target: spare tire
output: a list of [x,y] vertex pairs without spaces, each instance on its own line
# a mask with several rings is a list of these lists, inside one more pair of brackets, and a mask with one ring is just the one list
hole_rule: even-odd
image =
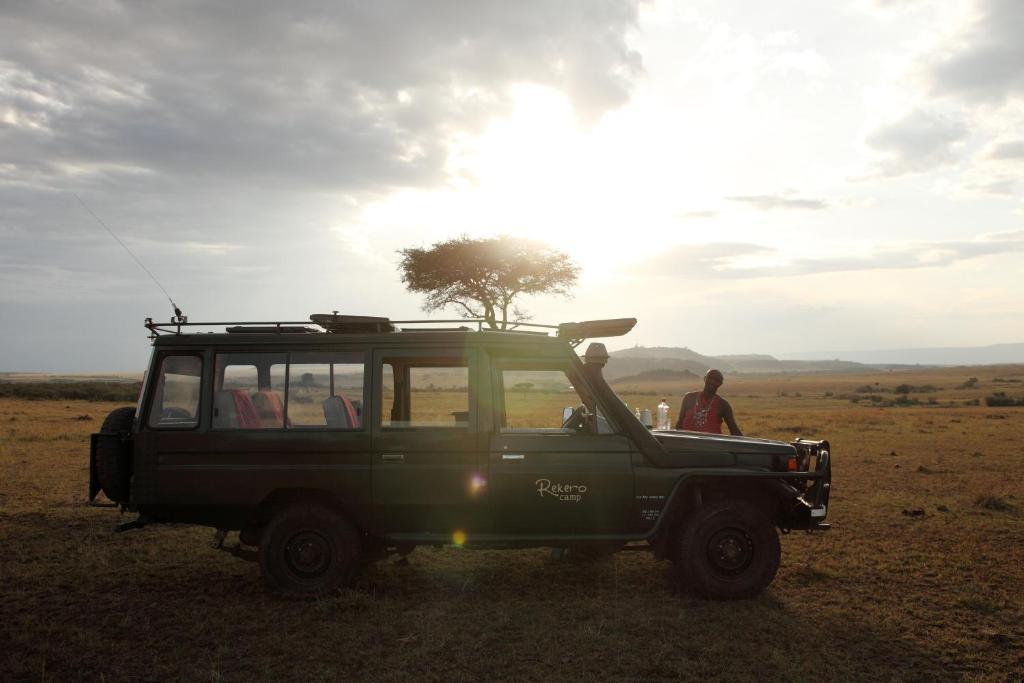
[[130,493],[131,459],[130,443],[125,438],[131,431],[136,411],[134,407],[122,407],[109,412],[100,429],[100,434],[116,436],[120,438],[99,438],[96,443],[96,476],[103,491],[110,500],[119,503],[127,503]]

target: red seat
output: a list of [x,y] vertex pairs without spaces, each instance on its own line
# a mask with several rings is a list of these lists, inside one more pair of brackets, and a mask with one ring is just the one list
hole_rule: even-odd
[[213,427],[220,428],[260,429],[262,425],[259,415],[247,392],[240,389],[222,390],[215,393],[214,400],[214,416]]
[[328,427],[355,429],[360,428],[360,421],[354,406],[350,400],[343,396],[330,396],[323,403],[323,410],[326,422]]
[[275,391],[265,389],[251,394],[250,398],[258,414],[262,428],[281,428],[283,425],[283,404],[279,393]]

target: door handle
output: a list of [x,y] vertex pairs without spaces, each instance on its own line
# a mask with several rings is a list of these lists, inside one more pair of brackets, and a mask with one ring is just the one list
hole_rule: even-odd
[[502,455],[502,461],[525,461],[525,454],[510,454],[506,453]]
[[389,453],[385,453],[381,456],[383,462],[398,463],[404,462],[404,454]]

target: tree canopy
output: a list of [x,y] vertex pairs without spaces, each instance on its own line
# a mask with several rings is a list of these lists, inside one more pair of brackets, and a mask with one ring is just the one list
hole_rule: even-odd
[[422,309],[428,312],[453,306],[463,318],[482,318],[491,329],[507,329],[508,325],[528,319],[526,313],[515,305],[516,298],[522,295],[543,294],[568,295],[577,278],[579,269],[566,254],[541,242],[507,236],[492,238],[472,239],[464,236],[435,244],[429,248],[411,248],[400,250],[402,279],[408,290],[427,295]]

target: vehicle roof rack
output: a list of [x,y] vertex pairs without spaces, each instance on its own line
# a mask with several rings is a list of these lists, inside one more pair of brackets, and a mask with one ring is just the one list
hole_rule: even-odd
[[345,333],[349,334],[395,332],[395,325],[386,317],[343,315],[334,312],[330,314],[312,314],[309,319],[314,323],[321,326],[329,333]]
[[[309,321],[193,322],[178,318],[166,323],[154,322],[153,318],[146,318],[145,325],[152,339],[162,335],[179,335],[193,332],[182,328],[222,327],[230,334],[361,334],[408,332],[483,331],[490,331],[488,320],[481,318],[465,318],[442,320],[403,320],[393,321],[385,317],[342,315],[335,311],[329,314],[312,314]],[[523,322],[510,323],[506,329],[497,331],[516,334],[550,336],[553,330],[554,336],[567,340],[575,347],[588,338],[626,335],[636,324],[636,318],[622,318],[564,323],[557,325]],[[437,327],[458,323],[457,327]],[[310,321],[321,329],[309,327]]]
[[307,326],[262,325],[254,326],[237,325],[226,327],[226,332],[235,334],[244,333],[255,334],[305,334],[316,333],[319,331]]

